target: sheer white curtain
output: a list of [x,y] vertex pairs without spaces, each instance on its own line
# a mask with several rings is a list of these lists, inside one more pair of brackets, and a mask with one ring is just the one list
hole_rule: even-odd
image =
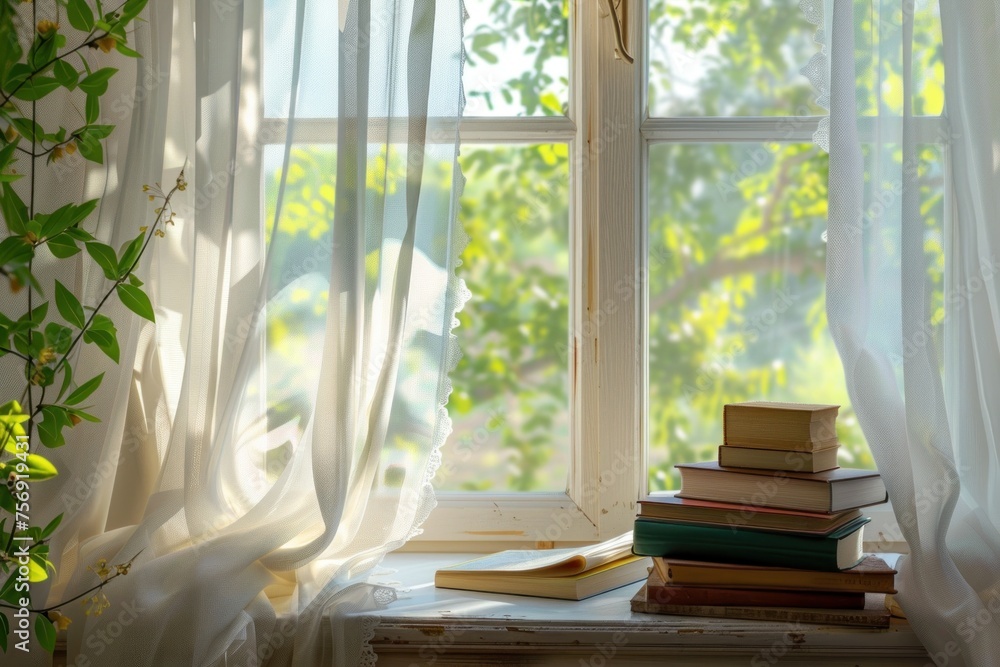
[[[142,182],[162,179],[169,189],[184,164],[189,187],[177,204],[177,224],[157,246],[147,281],[158,314],[156,327],[123,327],[123,369],[98,397],[116,413],[86,435],[91,446],[67,447],[44,514],[67,513],[52,547],[60,571],[49,592],[50,602],[61,600],[97,582],[87,566],[104,557],[113,565],[138,556],[130,573],[106,587],[111,607],[95,617],[70,604],[69,655],[99,665],[354,665],[374,661],[366,649],[366,620],[350,614],[391,602],[393,592],[357,583],[389,551],[413,536],[435,503],[430,483],[450,424],[444,407],[457,351],[452,329],[467,292],[453,271],[464,241],[455,219],[462,178],[457,169],[457,123],[463,103],[462,0],[353,0],[340,6],[308,0],[280,4],[291,10],[290,40],[274,62],[288,69],[284,145],[266,146],[256,125],[259,7],[236,0],[195,2],[155,0],[134,40],[146,59],[133,76],[143,94],[134,97],[116,169],[123,198],[140,207]],[[295,134],[297,106],[316,91],[333,106],[336,131],[300,145]],[[111,212],[102,218],[103,237],[130,236],[141,221]],[[321,66],[302,66],[309,35],[321,35],[329,52]],[[302,187],[303,173],[318,187]],[[310,241],[294,233],[304,224]]]
[[[911,552],[899,562],[898,601],[937,665],[994,665],[1000,654],[1000,386],[1000,157],[1000,50],[1000,3],[993,0],[927,2],[864,0],[802,1],[808,17],[819,25],[818,39],[825,47],[808,69],[831,113],[817,138],[830,152],[826,314],[843,363],[850,397],[887,487],[901,533]],[[943,61],[945,106],[941,118],[920,118],[932,113],[925,83]],[[932,30],[939,10],[940,36],[930,48],[917,37]],[[931,213],[936,192],[943,192],[943,224]]]

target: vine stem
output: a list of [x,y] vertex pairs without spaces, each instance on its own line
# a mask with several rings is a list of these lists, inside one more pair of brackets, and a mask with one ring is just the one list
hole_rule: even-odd
[[[96,36],[92,29],[83,42],[72,49],[56,56],[34,70],[22,81],[12,89],[10,93],[5,94],[0,102],[0,107],[5,106],[15,94],[29,81],[35,76],[42,72],[57,61],[62,60],[90,44],[97,39],[103,39],[111,34],[106,32]],[[125,1],[112,12],[116,13],[124,7]],[[35,15],[36,10],[33,6],[33,23],[37,23],[37,19]]]
[[83,327],[72,342],[70,346],[53,369],[53,374],[57,373],[67,361],[70,355],[107,300],[114,292],[118,285],[123,284],[132,273],[144,254],[152,238],[157,227],[162,221],[164,213],[169,207],[170,200],[180,186],[176,186],[165,196],[163,206],[153,224],[148,230],[147,237],[138,256],[129,269],[123,276],[117,279],[95,308]]
[[[45,614],[58,608],[76,601],[85,597],[96,591],[100,590],[109,583],[115,579],[126,575],[121,572],[116,572],[115,574],[102,581],[98,584],[71,598],[45,608],[39,609],[28,608],[29,612],[40,614]],[[3,608],[16,610],[21,608],[0,601],[0,608]],[[126,565],[130,566],[134,561],[142,552],[141,550],[137,554],[127,561]]]

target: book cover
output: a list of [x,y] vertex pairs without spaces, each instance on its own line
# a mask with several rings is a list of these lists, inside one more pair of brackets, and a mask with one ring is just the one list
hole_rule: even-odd
[[894,579],[896,572],[884,559],[876,554],[866,554],[858,565],[843,571],[835,572],[700,561],[692,561],[669,558],[653,558],[654,567],[664,581],[673,585],[686,586],[763,589],[768,590],[802,590],[844,592],[895,593]]
[[848,569],[861,562],[863,526],[871,520],[867,517],[860,517],[825,536],[802,535],[790,532],[778,532],[744,528],[735,530],[727,527],[653,520],[637,517],[633,531],[634,541],[633,552],[637,555],[692,560],[699,560],[833,571]]
[[682,485],[678,497],[819,512],[835,512],[858,508],[885,502],[888,495],[878,471],[842,468],[813,473],[805,473],[722,467],[715,461],[701,463],[679,464],[675,466],[681,473]]
[[812,404],[771,401],[746,401],[724,405],[723,416],[739,420],[767,420],[771,422],[792,422],[797,423],[819,421],[835,419],[839,412],[839,405],[829,404]]
[[861,516],[861,511],[856,509],[835,513],[818,513],[776,508],[682,498],[675,495],[653,494],[639,501],[638,516],[651,519],[661,519],[692,523],[703,523],[738,528],[742,527],[793,531],[817,535],[826,535],[841,526]]

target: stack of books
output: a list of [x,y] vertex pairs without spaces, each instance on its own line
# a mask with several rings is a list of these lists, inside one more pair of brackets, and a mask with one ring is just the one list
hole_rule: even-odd
[[633,553],[653,557],[654,566],[645,585],[632,601],[632,610],[644,612],[879,627],[888,627],[889,617],[883,595],[893,592],[894,570],[879,557],[862,553],[863,526],[871,520],[859,509],[887,501],[885,487],[877,471],[837,468],[836,418],[839,406],[756,402],[727,405],[724,409],[724,442],[719,451],[719,462],[677,465],[681,475],[681,491],[675,496],[653,495],[640,502],[633,535]]

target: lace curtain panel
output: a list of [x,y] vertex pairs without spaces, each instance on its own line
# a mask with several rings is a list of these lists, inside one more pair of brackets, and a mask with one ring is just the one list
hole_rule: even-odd
[[[150,3],[133,41],[145,59],[115,79],[129,104],[108,149],[107,173],[91,173],[74,186],[80,191],[106,181],[113,205],[102,210],[96,235],[115,246],[132,237],[148,211],[143,183],[171,185],[183,167],[190,186],[176,204],[177,219],[145,268],[158,322],[144,326],[120,311],[121,369],[96,357],[81,360],[80,373],[108,373],[94,404],[114,406],[103,423],[73,430],[80,441],[53,452],[60,474],[32,508],[40,519],[66,513],[51,546],[60,572],[38,596],[56,602],[94,584],[93,562],[136,559],[132,571],[106,588],[110,608],[86,617],[80,604],[69,605],[68,657],[102,665],[351,665],[372,662],[364,620],[351,614],[391,602],[392,591],[357,583],[387,553],[415,534],[435,503],[430,482],[451,424],[443,407],[450,391],[448,373],[459,358],[452,326],[468,292],[453,271],[465,241],[455,219],[462,181],[456,162],[462,86],[464,10],[461,1],[353,0],[349,3],[158,0]],[[314,114],[317,99],[332,130],[308,145],[296,140],[297,116]],[[258,110],[287,120],[282,136],[262,136]],[[98,294],[104,278],[81,262],[84,294]],[[278,38],[261,48],[260,14]],[[302,178],[314,179],[312,191],[288,184]],[[40,665],[49,659],[38,646],[29,659]],[[291,231],[309,229],[308,244]]]
[[[1000,654],[1000,486],[1000,418],[1000,305],[998,301],[1000,234],[1000,173],[995,150],[1000,143],[1000,54],[997,50],[1000,3],[992,1],[891,2],[842,0],[802,1],[806,16],[818,26],[817,39],[823,50],[806,69],[830,114],[815,138],[830,154],[827,265],[827,312],[830,329],[842,358],[850,398],[887,487],[900,532],[911,552],[898,561],[898,601],[937,665],[993,665]],[[944,62],[944,112],[937,117],[921,85],[929,65]],[[936,184],[945,198],[943,222],[925,216],[929,184]],[[917,40],[940,22],[931,46]],[[920,50],[933,47],[938,56]]]

